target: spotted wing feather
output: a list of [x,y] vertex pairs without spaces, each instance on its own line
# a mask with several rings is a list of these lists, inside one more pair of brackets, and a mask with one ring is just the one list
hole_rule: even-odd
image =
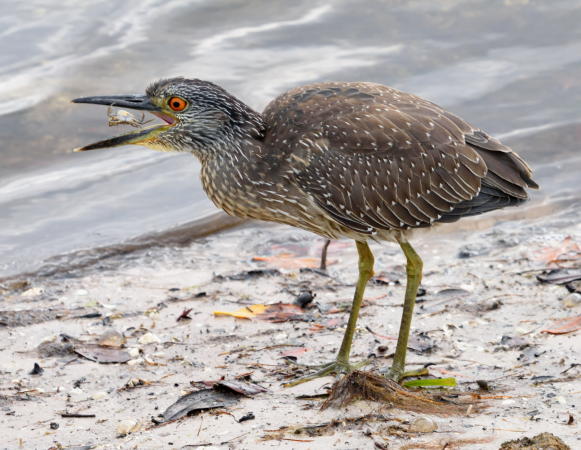
[[534,187],[529,167],[513,152],[494,139],[430,102],[385,86],[369,83],[324,83],[295,89],[284,94],[268,106],[264,114],[271,126],[267,138],[272,147],[283,153],[296,184],[322,209],[334,220],[355,231],[370,235],[379,230],[405,229],[428,226],[436,221],[453,221],[465,215],[476,214],[507,205],[513,200],[526,198],[525,186]]

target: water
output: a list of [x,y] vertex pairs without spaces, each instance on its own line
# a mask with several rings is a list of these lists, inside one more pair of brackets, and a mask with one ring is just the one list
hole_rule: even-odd
[[68,99],[89,95],[139,93],[156,78],[180,75],[208,79],[220,84],[260,111],[277,94],[295,85],[322,80],[364,80],[384,83],[425,96],[505,140],[534,166],[543,189],[536,200],[569,205],[579,200],[581,113],[581,4],[578,0],[530,1],[523,0],[391,1],[299,1],[293,2],[202,0],[191,2],[142,1],[138,2],[40,0],[6,5],[0,18],[0,133],[2,163],[0,167],[0,276],[36,269],[50,256],[107,245],[193,221],[215,211],[201,190],[197,177],[198,163],[188,155],[165,155],[134,147],[72,155],[70,149],[120,132],[106,126],[105,108],[70,104]]

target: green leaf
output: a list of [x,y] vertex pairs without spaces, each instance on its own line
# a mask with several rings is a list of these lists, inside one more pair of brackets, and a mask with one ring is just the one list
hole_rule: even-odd
[[436,378],[434,379],[424,379],[412,380],[404,382],[403,385],[405,387],[438,387],[443,386],[452,387],[457,385],[455,378]]

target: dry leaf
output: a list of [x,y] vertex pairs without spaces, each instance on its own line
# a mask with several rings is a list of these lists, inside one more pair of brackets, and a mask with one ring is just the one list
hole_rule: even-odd
[[[290,253],[282,253],[272,256],[267,256],[261,257],[259,256],[251,258],[253,262],[266,262],[276,267],[284,269],[298,269],[307,267],[310,268],[319,268],[320,262],[320,258],[308,257],[298,257],[294,254]],[[328,264],[332,264],[332,262],[328,262]]]
[[296,356],[306,352],[310,350],[307,348],[301,347],[281,352],[280,355],[281,357]]
[[536,276],[540,282],[554,284],[560,285],[563,284],[567,284],[581,279],[581,269],[565,268],[559,268],[546,271]]
[[194,411],[204,410],[230,406],[236,403],[239,398],[239,394],[229,391],[224,392],[211,389],[206,389],[190,393],[181,397],[173,404],[169,406],[159,418],[153,420],[158,424],[176,420]]
[[559,246],[555,247],[547,247],[540,249],[537,253],[538,259],[547,263],[556,263],[563,259],[562,256],[569,253],[578,254],[581,250],[578,244],[574,242],[570,235],[561,242]]
[[93,344],[78,344],[74,346],[74,351],[87,359],[100,363],[125,363],[131,359],[130,355],[127,351],[109,347],[103,347]]
[[258,314],[264,312],[267,308],[267,306],[262,304],[256,304],[254,305],[250,305],[232,312],[220,311],[214,311],[213,314],[218,317],[223,316],[229,316],[242,319],[250,319],[254,318]]
[[232,312],[220,311],[214,311],[214,316],[229,316],[242,319],[251,319],[256,318],[261,320],[265,320],[273,322],[282,322],[294,319],[300,319],[304,314],[304,310],[295,304],[277,303],[269,305],[260,304],[250,305]]
[[267,392],[267,389],[261,386],[254,383],[237,380],[223,380],[218,382],[215,386],[225,388],[248,397],[251,397],[255,395],[260,393]]
[[304,313],[303,309],[299,306],[295,304],[278,303],[274,304],[268,305],[264,312],[257,314],[257,319],[264,320],[274,322],[284,322],[290,320],[295,320],[303,318]]
[[540,331],[542,332],[552,334],[565,334],[573,332],[581,329],[581,315],[570,319],[564,319],[561,325],[555,328],[547,329]]

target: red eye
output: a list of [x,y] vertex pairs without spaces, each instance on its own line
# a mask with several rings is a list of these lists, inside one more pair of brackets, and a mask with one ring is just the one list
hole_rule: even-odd
[[171,109],[175,111],[182,111],[186,108],[187,104],[187,102],[183,99],[179,97],[171,97],[168,102],[168,104]]

